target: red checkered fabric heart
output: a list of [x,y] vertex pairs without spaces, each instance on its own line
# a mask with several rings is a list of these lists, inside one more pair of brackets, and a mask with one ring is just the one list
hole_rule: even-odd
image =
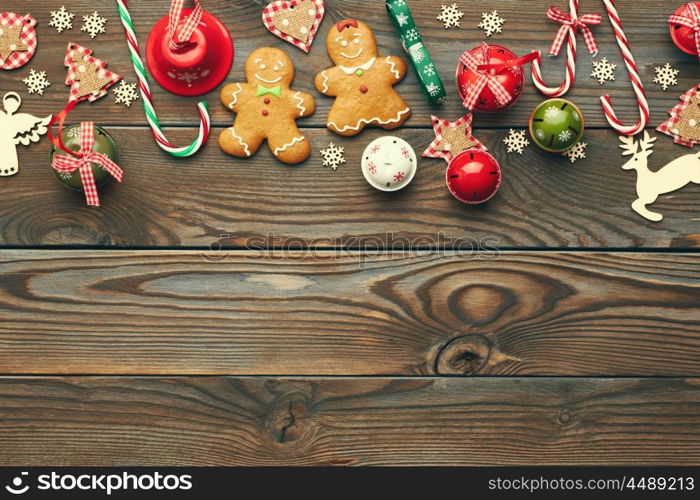
[[0,60],[0,69],[11,70],[19,68],[27,64],[31,59],[36,51],[37,43],[37,37],[35,28],[37,21],[29,14],[24,16],[14,13],[6,12],[0,14],[0,29],[9,28],[23,27],[20,38],[27,50],[13,52],[4,60]]
[[[292,44],[305,52],[309,52],[324,16],[325,12],[325,5],[324,0],[280,0],[269,4],[263,11],[262,18],[264,24],[269,31],[278,37]],[[280,31],[277,26],[282,26],[278,22],[290,21],[282,16],[286,14],[293,15],[295,19],[298,19],[298,14],[294,11],[300,8],[302,13],[306,13],[311,19],[310,27],[303,26],[304,31],[308,29],[308,33],[303,33],[306,37],[305,41],[298,39],[291,35]]]
[[[68,46],[65,57],[64,64],[68,69],[65,84],[71,87],[70,91],[69,102],[77,101],[79,102],[87,99],[92,102],[106,95],[109,88],[121,80],[121,76],[111,72],[105,68],[107,63],[91,56],[92,52],[90,49],[71,42]],[[99,76],[105,83],[99,91],[84,96],[80,96],[78,73],[79,69],[75,63],[75,58],[82,59],[89,64],[97,64],[99,67]]]

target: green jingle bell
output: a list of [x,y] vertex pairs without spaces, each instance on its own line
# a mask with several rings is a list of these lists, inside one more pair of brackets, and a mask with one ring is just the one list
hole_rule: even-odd
[[[102,128],[96,125],[94,127],[95,144],[93,148],[93,152],[102,153],[114,162],[118,164],[118,154],[115,142],[109,134]],[[75,124],[64,128],[61,135],[64,146],[68,149],[77,153],[81,151],[81,124]],[[69,173],[62,173],[52,168],[54,174],[60,183],[66,187],[79,191],[83,191],[83,186],[79,170]],[[112,177],[107,171],[99,165],[92,163],[91,165],[96,185],[99,189],[109,182]],[[68,155],[54,145],[50,158],[52,163],[55,155]]]
[[535,144],[547,152],[558,153],[566,152],[580,141],[584,132],[584,117],[580,110],[573,102],[559,98],[555,98],[544,101],[536,107],[530,118],[529,125],[530,134]]

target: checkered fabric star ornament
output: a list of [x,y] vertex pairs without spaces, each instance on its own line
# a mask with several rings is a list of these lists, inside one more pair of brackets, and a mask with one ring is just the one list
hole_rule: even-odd
[[447,121],[432,115],[432,123],[435,135],[435,139],[421,156],[428,158],[439,158],[444,159],[448,164],[456,156],[462,152],[473,148],[486,151],[487,149],[479,140],[472,135],[472,127],[473,115],[469,113],[454,122]]

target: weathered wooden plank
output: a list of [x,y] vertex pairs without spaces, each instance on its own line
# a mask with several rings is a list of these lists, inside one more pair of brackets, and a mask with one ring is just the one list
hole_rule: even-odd
[[697,256],[664,254],[544,253],[464,254],[384,255],[320,252],[313,255],[242,253],[203,255],[197,252],[0,251],[0,374],[116,374],[355,375],[659,375],[680,376],[700,374],[700,273]]
[[[73,0],[69,10],[77,13],[73,30],[59,35],[48,23],[50,11],[57,8],[54,1],[32,0],[31,11],[39,21],[40,46],[35,61],[20,71],[0,73],[0,90],[21,90],[30,66],[47,72],[52,85],[43,97],[25,95],[24,111],[37,113],[61,110],[67,99],[63,62],[65,47],[69,41],[80,42],[92,48],[97,56],[108,61],[111,69],[134,81],[122,28],[113,1]],[[327,0],[328,14],[310,54],[305,54],[269,34],[262,25],[260,14],[265,1],[235,0],[207,0],[205,7],[220,17],[232,32],[236,46],[236,60],[228,81],[242,80],[245,59],[250,52],[261,45],[279,46],[292,56],[298,71],[295,87],[318,96],[318,111],[314,118],[305,121],[306,126],[323,126],[332,101],[315,92],[312,82],[315,74],[331,65],[325,50],[325,35],[335,21],[350,17],[359,17],[369,21],[375,30],[382,53],[399,55],[403,53],[381,1],[349,0]],[[662,123],[666,116],[666,111],[677,103],[677,96],[697,82],[700,73],[695,59],[677,50],[668,34],[666,19],[676,6],[663,2],[619,0],[617,4],[640,67],[640,73],[648,87],[652,108],[652,124]],[[494,6],[461,5],[466,14],[461,29],[445,30],[436,17],[440,11],[439,3],[413,0],[411,6],[423,35],[450,93],[449,101],[442,106],[431,107],[426,104],[411,72],[399,89],[414,109],[414,116],[406,125],[413,127],[429,127],[431,113],[453,118],[463,111],[456,91],[454,74],[458,57],[465,50],[476,46],[485,36],[478,27],[481,12]],[[607,126],[597,97],[609,91],[624,118],[637,121],[637,108],[610,25],[607,21],[595,31],[601,47],[600,57],[606,57],[619,65],[617,80],[602,87],[590,76],[592,60],[583,48],[579,57],[579,75],[570,97],[581,106],[590,126]],[[545,12],[552,2],[548,0],[500,0],[497,11],[507,20],[502,34],[488,39],[494,43],[501,43],[520,55],[538,48],[546,53],[558,26],[546,19]],[[111,96],[91,105],[84,104],[74,116],[110,124],[146,124],[140,105],[127,110],[115,104]],[[154,95],[161,118],[167,124],[196,125],[195,100],[175,97],[154,84]],[[479,114],[476,121],[478,127],[525,126],[532,109],[543,97],[529,84],[521,103],[510,112],[494,115]],[[129,3],[141,42],[144,47],[150,29],[161,16],[167,13],[169,0],[133,0]],[[655,76],[654,67],[670,62],[681,71],[679,86],[665,93],[651,83]],[[81,16],[96,10],[109,19],[106,32],[93,40],[80,30]],[[211,105],[214,124],[229,125],[233,116],[219,105],[218,91],[204,97]],[[545,56],[545,76],[555,85],[561,81],[564,67],[563,56],[551,60]],[[3,10],[26,12],[28,4],[20,0],[4,0]],[[604,12],[602,2],[582,7],[585,11]],[[554,2],[566,11],[566,1]]]
[[96,465],[184,466],[211,465],[541,465],[690,465],[700,461],[700,384],[697,379],[410,379],[132,378],[8,378],[0,379],[0,439],[3,444],[0,464],[16,466]]
[[[663,223],[650,223],[632,211],[629,204],[636,198],[635,173],[622,171],[618,138],[612,131],[588,131],[588,158],[572,166],[565,157],[540,152],[532,145],[524,155],[506,155],[502,140],[507,131],[481,131],[477,133],[504,166],[504,183],[500,194],[485,206],[471,208],[456,201],[445,187],[445,161],[421,158],[418,173],[412,185],[400,193],[388,194],[377,192],[366,183],[359,169],[363,149],[382,132],[368,131],[359,139],[337,139],[324,129],[307,131],[315,150],[309,162],[297,167],[282,166],[264,147],[252,161],[227,157],[214,142],[195,158],[176,162],[158,149],[145,130],[110,128],[120,148],[120,163],[127,172],[123,185],[113,184],[103,192],[103,208],[87,209],[82,194],[60,187],[50,170],[48,141],[20,151],[22,168],[18,175],[0,182],[0,246],[81,245],[147,247],[208,247],[227,234],[224,245],[281,245],[292,237],[323,246],[413,246],[432,241],[451,248],[459,238],[486,239],[499,248],[527,247],[592,248],[668,248],[700,246],[700,186],[694,185],[661,197],[653,207],[667,216]],[[323,167],[318,151],[332,141],[346,148],[347,163],[335,172]],[[650,161],[653,170],[690,151],[661,138]],[[403,130],[396,133],[410,142],[419,153],[432,141],[432,131]],[[172,136],[181,140],[190,133],[178,129]]]

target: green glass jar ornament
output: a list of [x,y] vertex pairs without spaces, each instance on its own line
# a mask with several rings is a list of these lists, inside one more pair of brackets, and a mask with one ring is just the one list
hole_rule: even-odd
[[[103,154],[116,163],[118,163],[118,154],[116,145],[112,137],[101,127],[94,125],[94,131],[95,143],[93,149],[94,152]],[[63,128],[61,136],[64,146],[68,149],[77,153],[81,152],[81,124],[75,124]],[[54,174],[60,183],[66,187],[79,191],[83,191],[83,185],[79,170],[76,170],[71,173],[65,173],[52,169]],[[92,170],[96,185],[98,189],[102,187],[108,183],[113,176],[99,164],[91,163]],[[54,145],[51,154],[50,159],[53,164],[54,156],[59,155],[69,156]]]
[[529,125],[530,134],[535,144],[546,152],[559,153],[566,152],[580,141],[584,132],[584,117],[580,110],[573,102],[559,98],[555,98],[544,101],[536,107],[530,118]]

